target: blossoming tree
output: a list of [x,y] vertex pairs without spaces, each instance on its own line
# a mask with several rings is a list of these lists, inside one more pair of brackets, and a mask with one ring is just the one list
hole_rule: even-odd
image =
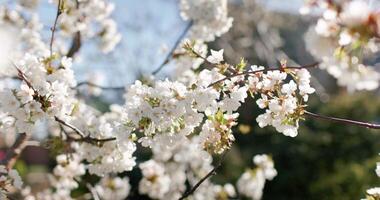
[[[14,195],[27,199],[125,199],[138,193],[153,199],[222,199],[240,198],[261,199],[266,180],[272,180],[277,175],[272,158],[266,154],[252,156],[255,167],[244,172],[236,183],[215,184],[209,179],[223,163],[226,154],[235,140],[232,128],[237,125],[238,109],[249,95],[254,98],[262,113],[256,119],[259,127],[272,126],[278,132],[290,137],[298,136],[299,122],[303,120],[325,120],[330,122],[354,125],[366,128],[379,129],[380,125],[360,121],[320,115],[307,110],[308,97],[316,91],[310,84],[311,75],[307,68],[323,68],[337,80],[338,84],[353,92],[359,90],[373,90],[378,88],[380,76],[373,66],[366,65],[363,60],[377,52],[380,32],[380,15],[375,8],[365,0],[309,0],[301,10],[301,14],[307,14],[315,8],[322,12],[315,27],[310,28],[305,37],[307,47],[319,62],[300,66],[289,66],[285,60],[276,67],[248,65],[243,58],[240,63],[230,64],[223,59],[224,50],[208,50],[207,43],[224,34],[232,27],[233,19],[228,15],[227,0],[179,0],[180,14],[187,25],[162,64],[147,78],[124,87],[124,105],[110,105],[109,112],[103,113],[86,103],[78,93],[78,88],[84,85],[100,89],[111,89],[91,81],[76,82],[72,68],[84,42],[91,40],[98,42],[100,50],[105,53],[111,52],[121,39],[116,23],[112,19],[113,4],[106,0],[54,0],[50,2],[57,10],[49,38],[44,38],[36,7],[39,0],[18,0],[15,6],[1,6],[0,11],[1,35],[4,39],[0,96],[0,134],[15,136],[15,140],[0,163],[0,199],[7,199]],[[22,181],[14,167],[16,161],[35,133],[37,124],[43,124],[49,132],[47,149],[56,152],[56,165],[49,176],[49,187],[39,191],[34,191]],[[137,169],[143,174],[137,185],[138,191],[132,191],[128,176],[122,173]],[[153,77],[170,62],[177,66],[173,76],[160,80]],[[136,159],[135,152],[140,148],[149,150],[152,156],[147,160]],[[367,199],[380,199],[380,188],[374,188],[367,191]],[[72,191],[85,184],[86,192],[77,196],[72,195]],[[96,176],[98,180],[91,183],[82,178],[88,174]],[[380,164],[375,171],[380,177]],[[213,158],[219,157],[219,161],[213,164]]]

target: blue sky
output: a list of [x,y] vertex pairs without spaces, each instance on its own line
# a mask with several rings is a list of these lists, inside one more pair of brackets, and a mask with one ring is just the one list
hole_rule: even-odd
[[[81,51],[81,56],[78,63],[74,67],[78,80],[84,80],[88,79],[88,72],[101,74],[105,77],[103,85],[117,86],[124,85],[133,82],[137,75],[141,72],[148,73],[152,71],[161,63],[165,56],[165,53],[161,51],[163,46],[170,48],[184,28],[186,23],[179,17],[178,0],[111,0],[116,4],[113,16],[118,23],[119,29],[123,36],[122,41],[112,53],[106,55],[99,53],[94,42],[88,42],[83,45]],[[296,12],[304,0],[258,0],[269,8],[285,12]],[[41,0],[43,3],[39,10],[41,14],[41,19],[45,25],[44,28],[47,42],[50,36],[50,28],[53,22],[55,16],[56,8],[45,0]],[[0,3],[8,3],[13,1],[7,0],[0,0]],[[161,74],[165,74],[171,67],[167,67]]]

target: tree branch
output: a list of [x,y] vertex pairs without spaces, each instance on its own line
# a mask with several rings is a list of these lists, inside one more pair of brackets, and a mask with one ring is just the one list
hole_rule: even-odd
[[59,16],[62,14],[62,0],[58,0],[57,12],[56,17],[54,21],[53,27],[51,29],[52,34],[51,32],[50,46],[50,55],[52,58],[53,52],[53,46],[55,34],[57,24]]
[[[81,46],[81,34],[79,30],[78,32],[76,32],[73,38],[71,46],[67,54],[65,55],[68,57],[72,57],[80,50]],[[79,4],[80,4],[79,0],[76,0],[76,8],[79,9]]]
[[304,114],[313,118],[320,119],[328,121],[331,121],[339,123],[354,125],[367,128],[374,129],[380,129],[380,124],[377,124],[365,122],[353,120],[340,118],[333,117],[327,116],[322,115],[314,113],[308,111],[304,111]]
[[287,66],[283,68],[268,68],[261,70],[251,71],[247,71],[239,73],[236,73],[219,80],[215,82],[210,84],[208,87],[211,87],[226,80],[230,79],[234,77],[242,76],[246,75],[259,73],[262,72],[274,71],[278,70],[293,69],[302,69],[313,68],[319,65],[321,63],[318,62],[311,64],[297,67],[293,66]]
[[[116,138],[108,138],[100,139],[94,138],[88,135],[86,137],[85,134],[83,132],[74,126],[57,117],[58,116],[54,116],[55,121],[56,121],[64,126],[65,126],[71,129],[80,136],[80,139],[76,139],[76,141],[83,142],[91,143],[92,144],[99,145],[105,142],[116,140]],[[28,86],[30,88],[34,91],[34,94],[33,99],[43,105],[43,102],[40,102],[41,99],[43,99],[38,92],[28,80],[24,73],[14,64],[14,67],[17,69],[19,78],[25,82]]]
[[182,195],[183,196],[179,198],[179,200],[183,200],[188,197],[192,195],[201,185],[204,182],[209,178],[215,175],[217,170],[221,167],[224,160],[228,151],[225,151],[217,164],[214,168],[201,179],[189,190]]
[[17,160],[20,156],[22,152],[26,146],[26,142],[29,140],[30,136],[25,133],[20,133],[18,137],[16,139],[13,145],[7,150],[5,158],[0,162],[1,165],[5,165],[8,170],[12,169]]
[[174,53],[174,52],[182,40],[186,35],[188,31],[189,31],[193,24],[193,21],[190,21],[187,25],[183,31],[177,39],[171,49],[168,53],[164,61],[160,64],[158,68],[151,73],[154,75],[155,75],[160,72],[163,68],[171,59]]
[[106,138],[102,139],[94,138],[88,135],[86,137],[85,134],[83,132],[76,127],[55,116],[55,121],[56,121],[62,125],[69,128],[75,132],[81,138],[77,139],[73,138],[69,136],[65,131],[65,133],[70,139],[79,142],[84,142],[97,145],[101,144],[105,142],[117,140],[114,137],[110,138]]
[[72,41],[71,47],[70,48],[67,54],[65,55],[68,57],[72,57],[80,50],[81,46],[81,33],[78,31],[75,35]]
[[83,82],[81,82],[76,85],[73,89],[76,89],[84,85],[86,85],[99,88],[103,90],[125,90],[125,87],[120,86],[118,87],[112,87],[102,86],[91,82],[85,81]]

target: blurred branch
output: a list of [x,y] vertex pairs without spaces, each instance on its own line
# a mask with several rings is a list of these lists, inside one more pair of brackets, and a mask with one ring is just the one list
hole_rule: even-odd
[[17,76],[0,76],[1,81],[2,80],[7,79],[20,80],[22,80]]
[[377,124],[365,122],[353,120],[340,118],[333,117],[327,116],[322,115],[314,113],[308,111],[304,111],[304,114],[313,118],[320,119],[328,121],[331,121],[339,123],[354,125],[367,128],[374,129],[380,129],[380,124]]
[[65,55],[68,57],[72,57],[80,50],[81,46],[81,33],[78,31],[75,35],[72,41],[71,47],[70,48],[67,54]]
[[165,59],[157,69],[152,72],[153,75],[155,75],[160,72],[167,63],[169,63],[169,62],[173,56],[174,52],[182,40],[186,35],[188,31],[189,31],[193,24],[193,21],[190,21],[187,25],[183,31],[177,39],[171,49],[168,53]]
[[22,152],[27,145],[26,144],[30,136],[25,133],[20,133],[18,137],[16,139],[13,145],[7,150],[5,158],[0,163],[1,165],[5,165],[8,170],[13,168],[13,167],[17,160],[20,156]]
[[[73,38],[71,46],[67,54],[65,55],[68,57],[72,57],[80,50],[81,46],[81,34],[79,30],[78,32],[76,32]],[[79,4],[80,4],[79,0],[74,1],[76,2],[76,8],[79,9]]]
[[179,198],[179,200],[183,200],[192,195],[201,185],[204,182],[209,178],[215,175],[216,175],[216,171],[221,167],[224,160],[228,151],[225,151],[217,164],[214,168],[201,179],[189,190],[183,194],[181,198]]
[[98,88],[105,90],[123,90],[126,88],[121,86],[117,87],[112,87],[102,86],[91,82],[85,81],[83,82],[81,82],[76,85],[73,89],[76,89],[84,85],[90,86]]
[[53,46],[55,34],[57,24],[59,16],[62,14],[62,0],[58,0],[57,13],[55,18],[53,28],[52,26],[51,31],[50,48],[50,55],[52,58],[53,52]]

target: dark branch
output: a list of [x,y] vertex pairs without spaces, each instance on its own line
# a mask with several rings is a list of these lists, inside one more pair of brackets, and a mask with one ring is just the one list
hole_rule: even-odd
[[340,118],[332,117],[321,115],[307,111],[304,111],[304,114],[307,116],[314,117],[312,118],[320,119],[328,121],[331,121],[339,123],[354,125],[367,128],[374,129],[380,129],[380,124],[376,124],[365,122],[353,120]]
[[58,0],[57,13],[55,18],[53,28],[52,26],[51,31],[50,48],[50,56],[54,55],[53,54],[53,46],[55,34],[57,24],[59,16],[62,14],[62,0]]
[[[80,50],[81,46],[81,34],[79,30],[78,32],[76,32],[73,38],[71,46],[67,54],[65,55],[68,57],[72,57]],[[79,4],[80,4],[79,0],[76,0],[76,8],[79,9]],[[78,20],[80,21],[83,19]]]
[[75,35],[72,41],[71,47],[70,48],[67,54],[65,55],[68,57],[72,57],[80,50],[81,46],[81,33],[78,31]]
[[78,139],[72,137],[67,134],[66,135],[70,138],[68,139],[73,140],[79,142],[84,142],[97,145],[102,144],[102,143],[116,140],[116,138],[107,138],[101,139],[90,137],[89,135],[85,136],[85,134],[80,130],[76,127],[55,116],[55,121],[56,121],[62,125],[69,128],[75,132],[80,138]]
[[56,121],[64,126],[65,126],[71,129],[76,133],[82,138],[86,137],[85,136],[85,134],[80,130],[74,126],[57,117],[56,116],[54,117],[55,121]]
[[8,170],[13,168],[14,165],[19,157],[26,146],[26,142],[27,142],[30,136],[25,133],[20,133],[13,145],[7,150],[5,158],[0,162],[1,165],[5,165]]
[[313,68],[319,65],[321,63],[317,62],[309,65],[300,66],[298,67],[292,66],[287,66],[284,68],[268,68],[261,70],[251,71],[247,71],[239,73],[236,73],[232,75],[226,77],[215,82],[210,84],[209,87],[211,87],[226,80],[236,77],[240,76],[244,76],[246,75],[259,73],[263,72],[274,71],[280,70],[293,69],[300,69]]
[[216,174],[216,171],[221,167],[224,160],[226,156],[227,152],[228,151],[225,151],[217,164],[214,168],[201,179],[189,190],[183,194],[181,198],[178,199],[181,200],[182,200],[190,196],[199,188],[201,184],[209,178]]
[[168,53],[165,59],[156,70],[153,71],[152,74],[155,75],[160,72],[167,63],[169,63],[169,62],[173,56],[174,52],[182,40],[186,35],[188,31],[189,31],[193,24],[193,23],[194,22],[190,21],[185,28],[181,34],[177,39],[171,49]]

